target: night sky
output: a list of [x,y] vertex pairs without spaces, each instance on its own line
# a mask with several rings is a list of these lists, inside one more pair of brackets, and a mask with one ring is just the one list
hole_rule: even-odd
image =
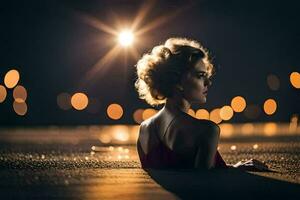
[[[68,1],[9,1],[1,3],[0,12],[1,17],[0,48],[1,53],[0,66],[0,84],[3,84],[5,73],[11,69],[17,69],[20,73],[20,83],[28,90],[28,111],[25,116],[18,116],[14,111],[12,105],[13,101],[12,90],[8,90],[7,100],[0,104],[0,126],[29,125],[69,125],[92,124],[134,124],[132,114],[137,108],[150,108],[144,101],[139,99],[134,87],[136,59],[125,48],[113,59],[107,63],[104,70],[95,72],[91,78],[85,76],[102,57],[114,47],[114,36],[91,26],[86,19],[97,19],[102,22],[117,30],[120,25],[125,27],[130,25],[142,7],[151,1],[119,0],[89,1],[83,0]],[[156,45],[164,42],[167,38],[175,36],[187,37],[198,40],[211,52],[217,72],[207,97],[207,103],[203,105],[193,105],[192,109],[205,108],[209,110],[225,105],[229,105],[232,98],[238,95],[244,96],[248,104],[255,104],[261,107],[266,99],[272,98],[277,101],[278,108],[274,115],[268,116],[262,111],[258,118],[249,120],[241,113],[236,114],[229,122],[264,121],[280,121],[288,122],[292,114],[297,114],[300,110],[300,98],[299,91],[291,86],[289,79],[290,73],[294,71],[300,71],[299,55],[300,51],[300,27],[299,6],[293,0],[277,1],[261,1],[257,0],[245,1],[236,0],[228,1],[217,0],[189,1],[156,1],[137,29],[144,27],[156,20],[163,22],[138,37],[134,45],[140,57]],[[83,92],[100,102],[99,110],[95,113],[90,113],[86,110],[80,111],[72,109],[66,111],[59,108],[57,104],[57,95],[63,92],[72,93]],[[111,103],[118,103],[124,107],[124,116],[119,120],[109,119],[106,114],[106,107]],[[276,75],[280,81],[280,87],[276,92],[269,89],[267,82],[267,77],[270,73]]]

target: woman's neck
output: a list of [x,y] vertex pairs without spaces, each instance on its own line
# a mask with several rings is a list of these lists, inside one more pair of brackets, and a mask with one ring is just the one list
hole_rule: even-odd
[[186,99],[178,97],[174,96],[176,97],[168,98],[165,105],[165,106],[169,108],[175,108],[179,109],[184,112],[187,113],[188,113],[189,108],[190,110],[191,105]]

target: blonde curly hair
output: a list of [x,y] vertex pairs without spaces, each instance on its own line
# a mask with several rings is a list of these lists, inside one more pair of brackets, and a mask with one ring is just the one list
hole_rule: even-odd
[[139,99],[144,99],[150,106],[156,106],[165,103],[167,98],[173,96],[173,89],[180,81],[183,74],[196,64],[199,59],[202,59],[208,70],[209,76],[211,76],[214,71],[214,67],[210,59],[208,50],[203,47],[198,41],[186,38],[173,37],[175,38],[170,38],[162,45],[158,45],[153,48],[151,52],[143,55],[136,65],[137,79],[135,82],[135,87],[139,95]]

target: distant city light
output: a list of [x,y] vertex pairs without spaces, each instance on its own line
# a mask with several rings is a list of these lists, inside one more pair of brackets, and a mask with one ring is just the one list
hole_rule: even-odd
[[26,102],[20,102],[14,101],[13,104],[13,108],[16,113],[17,114],[21,116],[24,116],[27,112],[27,106]]
[[101,142],[106,144],[111,142],[111,138],[112,139],[110,134],[106,133],[103,133],[99,135],[99,139]]
[[229,106],[223,106],[220,111],[220,116],[222,120],[230,120],[233,116],[233,109]]
[[193,109],[189,109],[188,112],[189,115],[193,117],[195,117],[195,111]]
[[7,94],[6,88],[2,85],[0,85],[0,103],[4,102],[6,98]]
[[57,103],[59,107],[63,110],[68,110],[72,108],[71,101],[71,95],[67,93],[60,93],[57,97]]
[[114,103],[112,104],[110,104],[107,108],[107,115],[112,119],[116,120],[120,119],[123,115],[123,109],[121,105]]
[[209,112],[205,109],[198,109],[196,112],[195,117],[198,119],[205,119],[209,120]]
[[228,123],[222,123],[218,126],[220,126],[221,131],[220,133],[221,137],[231,137],[234,131],[234,126],[232,124]]
[[267,83],[270,89],[274,91],[278,90],[280,86],[280,82],[278,77],[276,75],[272,74],[271,74],[267,76]]
[[141,109],[137,109],[133,114],[133,118],[136,123],[140,124],[143,120],[143,111],[145,110]]
[[290,81],[293,87],[296,87],[294,88],[299,89],[300,87],[300,73],[298,72],[292,72],[290,75]]
[[20,103],[26,101],[27,97],[27,91],[23,86],[19,85],[15,87],[13,91],[13,96],[16,102]]
[[[118,141],[123,142],[128,141],[129,137],[129,130],[128,126],[124,125],[117,125],[112,128],[111,133],[114,139]],[[118,150],[122,151],[122,147],[119,147]]]
[[88,98],[86,94],[82,93],[75,93],[71,98],[71,103],[73,107],[77,110],[82,110],[86,108],[88,104]]
[[298,125],[298,117],[299,119],[298,114],[293,114],[290,120],[289,128],[289,132],[292,132],[290,133],[296,132]]
[[251,123],[246,123],[242,125],[241,129],[241,133],[244,135],[249,135],[253,134],[254,129],[254,125]]
[[8,71],[5,76],[4,79],[4,83],[7,88],[11,88],[15,87],[18,83],[20,78],[20,75],[18,71],[14,69],[13,69],[9,71]]
[[119,42],[121,45],[126,47],[127,46],[131,45],[133,43],[134,39],[134,34],[132,32],[128,30],[123,30],[125,31],[120,32],[119,37],[118,35]]
[[210,113],[210,120],[218,124],[222,122],[222,120],[220,116],[220,108],[215,108],[217,109],[213,109]]
[[267,115],[271,115],[274,114],[277,108],[277,105],[275,100],[273,99],[267,99],[264,103],[263,107],[264,111]]
[[277,124],[273,122],[268,122],[270,123],[266,123],[264,126],[264,132],[266,136],[274,136],[272,135],[276,134],[277,128]]
[[144,121],[145,120],[151,117],[157,113],[157,110],[150,108],[146,109],[143,111],[142,117]]
[[231,102],[231,106],[234,111],[237,112],[242,112],[246,107],[246,100],[241,96],[237,96],[233,98]]

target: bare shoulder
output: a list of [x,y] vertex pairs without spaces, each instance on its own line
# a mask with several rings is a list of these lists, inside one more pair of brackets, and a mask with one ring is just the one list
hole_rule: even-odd
[[188,115],[181,115],[176,119],[176,123],[177,123],[181,126],[186,128],[188,127],[193,128],[197,130],[202,129],[214,129],[217,131],[221,130],[220,129],[219,125],[214,122],[210,120],[204,119],[198,119]]
[[164,141],[172,150],[176,150],[180,152],[189,151],[187,150],[192,149],[198,146],[203,146],[203,147],[207,144],[212,144],[219,140],[219,135],[220,129],[217,124],[209,120],[201,120],[194,118],[190,116],[182,115],[178,115],[172,122],[169,127],[164,136]]

